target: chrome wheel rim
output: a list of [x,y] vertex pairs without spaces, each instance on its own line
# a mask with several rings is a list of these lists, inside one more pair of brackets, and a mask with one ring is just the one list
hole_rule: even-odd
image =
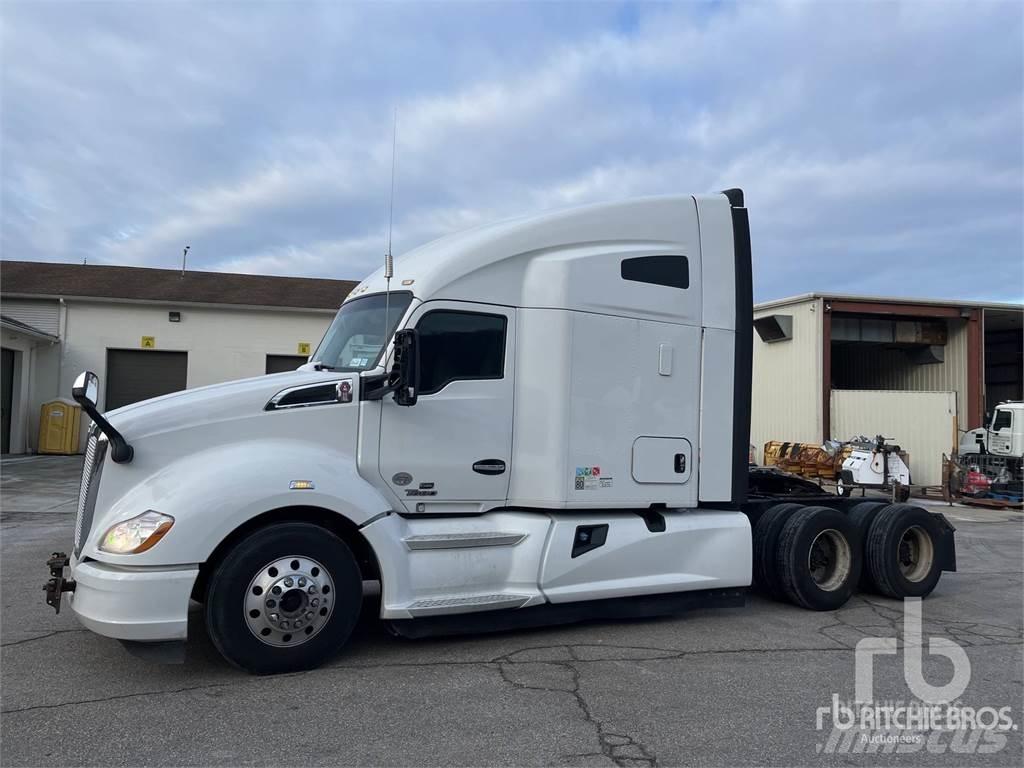
[[837,529],[826,529],[818,534],[813,541],[808,553],[808,571],[815,584],[824,591],[833,591],[839,588],[846,580],[849,574],[852,562],[852,552],[848,541]]
[[921,527],[915,525],[907,529],[900,538],[898,557],[902,575],[909,581],[918,582],[924,579],[931,570],[934,559],[934,549],[931,538]]
[[335,595],[334,582],[326,568],[316,560],[301,556],[286,556],[268,563],[259,570],[251,581],[245,595],[243,610],[246,623],[253,635],[263,643],[277,647],[297,646],[309,641],[329,622],[332,613]]

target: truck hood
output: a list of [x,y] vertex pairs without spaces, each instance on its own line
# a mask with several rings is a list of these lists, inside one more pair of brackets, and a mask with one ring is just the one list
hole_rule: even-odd
[[285,389],[305,384],[330,381],[359,375],[325,371],[304,371],[300,370],[239,380],[182,391],[143,401],[110,411],[106,415],[111,424],[120,431],[129,442],[156,434],[258,414],[275,394]]

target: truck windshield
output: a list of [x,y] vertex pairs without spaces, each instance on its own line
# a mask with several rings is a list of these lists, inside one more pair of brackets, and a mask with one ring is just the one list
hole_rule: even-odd
[[387,342],[393,334],[397,324],[408,308],[413,296],[408,292],[392,292],[389,299],[385,294],[373,294],[347,302],[342,305],[310,361],[332,370],[347,371],[361,371],[375,367]]

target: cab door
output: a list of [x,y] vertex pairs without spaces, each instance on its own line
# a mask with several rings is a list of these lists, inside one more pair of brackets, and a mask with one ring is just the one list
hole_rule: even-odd
[[382,401],[379,463],[382,479],[402,501],[408,512],[439,513],[467,511],[504,504],[509,489],[514,391],[515,309],[463,302],[432,301],[419,305],[407,326],[419,330],[420,388],[415,406],[400,406],[389,396]]

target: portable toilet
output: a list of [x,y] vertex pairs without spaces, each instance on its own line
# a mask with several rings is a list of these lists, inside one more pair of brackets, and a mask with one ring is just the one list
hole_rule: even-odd
[[78,453],[81,410],[78,404],[65,400],[55,400],[42,405],[40,414],[38,452],[42,454],[73,454]]

